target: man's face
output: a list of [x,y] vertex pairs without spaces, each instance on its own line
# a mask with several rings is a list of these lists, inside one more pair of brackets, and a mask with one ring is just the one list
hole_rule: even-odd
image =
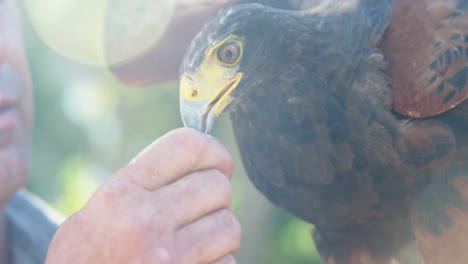
[[32,91],[30,78],[23,45],[22,33],[19,12],[15,5],[14,0],[0,0],[0,208],[6,204],[8,200],[15,191],[24,184],[28,173],[30,132],[32,124]]

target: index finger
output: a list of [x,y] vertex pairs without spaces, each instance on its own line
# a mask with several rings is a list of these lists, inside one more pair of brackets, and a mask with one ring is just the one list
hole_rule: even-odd
[[190,128],[181,128],[172,131],[161,137],[141,152],[121,170],[119,174],[129,177],[139,185],[150,190],[155,190],[176,180],[192,172],[209,169],[217,169],[230,178],[233,168],[233,162],[229,153],[226,149],[218,140],[213,137]]

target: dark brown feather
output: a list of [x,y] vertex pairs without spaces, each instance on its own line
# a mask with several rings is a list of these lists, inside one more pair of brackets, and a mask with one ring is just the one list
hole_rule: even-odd
[[[315,62],[321,62],[319,70],[310,65],[304,67],[310,75],[296,83],[299,73],[305,71],[296,64],[284,66],[287,70],[281,72],[279,79],[270,80],[264,77],[278,75],[257,72],[268,89],[257,88],[234,107],[232,114],[233,125],[246,170],[257,188],[275,203],[315,225],[314,239],[320,252],[328,263],[364,264],[369,263],[398,263],[405,259],[430,260],[418,252],[419,238],[413,230],[422,230],[434,236],[452,225],[451,215],[445,213],[451,208],[458,208],[464,203],[449,180],[457,170],[453,170],[457,139],[452,126],[441,120],[408,120],[392,114],[391,94],[400,90],[389,90],[388,70],[383,56],[375,45],[379,43],[386,26],[384,1],[364,1],[369,4],[367,13],[373,20],[373,29],[366,29],[357,22],[364,14],[356,11],[353,25],[346,25],[346,18],[322,22],[329,27],[313,34],[322,56],[314,54]],[[343,7],[335,0],[326,3],[310,11],[333,17],[333,11]],[[463,61],[452,54],[452,59],[444,74],[446,84],[457,75],[454,71]],[[396,66],[394,60],[405,56],[383,53],[389,58],[391,70]],[[413,51],[412,56],[398,63],[409,63],[408,59],[425,57]],[[297,38],[289,47],[300,46],[301,39]],[[391,71],[390,82],[395,86],[395,71]],[[299,52],[292,53],[298,57],[310,57]],[[387,41],[396,32],[392,32],[383,41]],[[287,102],[276,101],[281,98],[288,98]],[[349,36],[342,30],[355,32]],[[324,91],[318,88],[324,85],[328,88]],[[276,97],[270,96],[273,88]],[[418,90],[423,96],[426,90]],[[333,79],[326,79],[329,73]],[[309,85],[301,87],[298,83]],[[341,54],[342,49],[348,52]]]
[[[274,203],[301,218],[314,224],[314,237],[318,250],[328,264],[465,263],[468,244],[467,203],[468,187],[467,166],[468,147],[466,103],[462,103],[468,94],[468,0],[394,0],[392,6],[390,0],[324,0],[306,12],[281,11],[256,5],[235,8],[219,15],[207,25],[191,45],[187,57],[188,62],[202,62],[207,39],[220,41],[227,34],[241,35],[246,41],[243,58],[239,68],[245,75],[232,95],[236,100],[230,105],[234,130],[245,168],[254,185]],[[433,117],[429,119],[409,119],[394,112],[413,117]],[[193,72],[198,63],[187,63]]]

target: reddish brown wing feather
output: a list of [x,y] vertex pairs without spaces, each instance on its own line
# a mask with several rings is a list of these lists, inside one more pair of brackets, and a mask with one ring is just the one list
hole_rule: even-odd
[[396,111],[404,115],[415,117],[424,117],[433,116],[444,112],[458,105],[468,97],[468,10],[462,10],[465,6],[454,0],[395,0],[392,7],[392,20],[384,38],[383,47],[384,53],[389,61],[393,95],[393,106]]

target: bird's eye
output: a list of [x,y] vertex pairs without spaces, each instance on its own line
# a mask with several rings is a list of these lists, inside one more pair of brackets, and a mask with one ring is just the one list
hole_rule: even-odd
[[241,51],[241,49],[238,43],[234,42],[230,42],[223,45],[218,49],[217,56],[219,61],[228,65],[233,65],[237,63],[240,57]]

